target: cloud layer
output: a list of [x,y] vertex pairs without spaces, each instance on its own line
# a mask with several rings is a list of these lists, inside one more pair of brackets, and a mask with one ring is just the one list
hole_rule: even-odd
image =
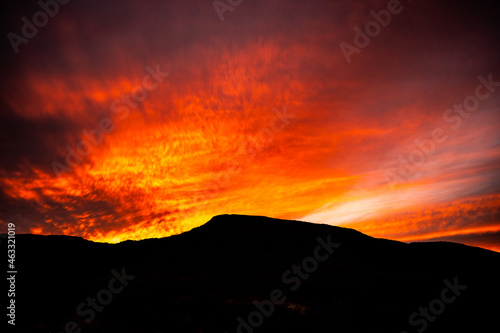
[[[210,1],[88,2],[59,5],[59,12],[15,53],[9,40],[4,38],[0,100],[0,154],[0,221],[16,221],[19,232],[77,235],[93,240],[110,242],[173,235],[206,222],[212,215],[225,213],[258,214],[354,227],[373,236],[404,240],[451,239],[498,250],[499,242],[492,234],[499,231],[500,87],[480,80],[500,81],[498,24],[491,1],[478,4],[462,1],[402,1],[389,23],[347,62],[339,45],[344,42],[355,46],[356,27],[362,29],[388,6],[386,1],[246,1],[224,13],[222,22]],[[5,37],[10,31],[22,36],[23,16],[31,20],[40,7],[30,4],[6,5],[8,14],[1,28]],[[453,106],[471,102],[481,83],[479,104],[470,110]]]

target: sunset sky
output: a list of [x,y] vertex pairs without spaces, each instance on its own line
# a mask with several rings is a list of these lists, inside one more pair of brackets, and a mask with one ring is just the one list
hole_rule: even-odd
[[[15,222],[18,233],[75,235],[100,243],[168,236],[199,226],[217,214],[247,214],[292,219],[350,227],[372,236],[405,241],[447,240],[500,251],[500,23],[494,2],[409,0],[317,1],[290,0],[90,1],[70,1],[48,16],[35,14],[44,9],[35,1],[2,5],[2,77],[0,95],[0,220],[4,231],[8,222]],[[368,24],[369,36],[354,38],[381,10],[390,15],[383,24]],[[22,35],[33,31],[22,26],[34,17],[41,25],[30,39]]]

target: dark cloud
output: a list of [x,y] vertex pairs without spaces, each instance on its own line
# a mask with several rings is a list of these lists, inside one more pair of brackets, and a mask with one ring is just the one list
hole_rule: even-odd
[[456,235],[440,237],[433,238],[426,240],[426,242],[443,241],[449,242],[453,242],[465,244],[473,246],[489,248],[498,252],[500,248],[498,245],[500,241],[500,231],[495,232],[471,233],[460,235]]

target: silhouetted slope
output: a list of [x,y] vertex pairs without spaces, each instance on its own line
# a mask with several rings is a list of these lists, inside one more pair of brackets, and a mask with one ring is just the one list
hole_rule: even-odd
[[[417,332],[408,322],[409,315],[441,296],[445,279],[455,280],[468,287],[429,324],[424,332],[469,332],[498,331],[500,265],[500,254],[482,249],[451,243],[418,243],[408,244],[369,237],[354,230],[332,226],[251,216],[225,215],[215,217],[204,225],[183,234],[166,238],[124,242],[116,245],[93,243],[76,237],[17,235],[18,292],[17,327],[24,332],[62,332],[67,321],[75,321],[84,332],[237,332],[237,316],[245,318],[257,308],[251,302],[268,300],[273,289],[283,290],[287,302],[275,306],[275,312],[254,332]],[[108,285],[113,276],[111,269],[121,272],[122,266],[129,275],[135,276],[89,324],[76,313],[76,307]],[[292,292],[290,279],[294,274],[288,274],[288,281],[283,280],[283,273],[313,255],[318,244],[317,238],[326,239],[341,245],[305,279],[300,279],[300,286]]]

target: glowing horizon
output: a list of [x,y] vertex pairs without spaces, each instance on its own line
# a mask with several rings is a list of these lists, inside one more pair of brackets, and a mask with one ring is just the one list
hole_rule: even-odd
[[[441,4],[400,2],[404,9],[347,63],[340,42],[354,43],[355,28],[374,19],[370,12],[386,9],[387,1],[308,3],[298,1],[244,2],[225,14],[222,22],[210,2],[196,1],[186,2],[101,4],[93,0],[87,5],[72,2],[64,7],[37,36],[11,54],[0,94],[2,147],[0,223],[16,222],[18,233],[74,235],[102,243],[170,236],[192,229],[219,214],[248,214],[345,226],[373,236],[404,241],[452,240],[500,252],[500,116],[500,75],[493,20],[478,7],[473,9],[483,14],[462,25],[470,7],[450,9],[451,1]],[[19,29],[20,23],[14,20],[9,29]]]

